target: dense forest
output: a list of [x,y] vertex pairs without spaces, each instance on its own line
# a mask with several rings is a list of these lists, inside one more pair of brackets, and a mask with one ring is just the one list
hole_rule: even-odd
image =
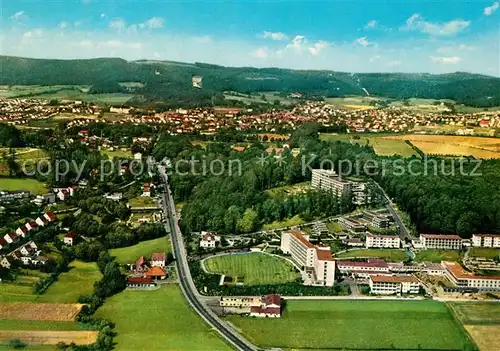
[[[460,72],[442,75],[389,73],[355,74],[330,71],[296,70],[272,68],[257,69],[248,67],[236,68],[198,63],[191,64],[162,61],[144,61],[128,62],[122,59],[110,58],[83,60],[58,60],[34,59],[0,56],[0,67],[2,67],[1,85],[90,85],[93,93],[112,93],[124,91],[117,83],[126,82],[140,82],[145,85],[136,91],[136,103],[162,100],[167,103],[184,104],[199,106],[224,103],[221,92],[230,91],[248,94],[269,91],[288,93],[298,91],[309,96],[337,97],[351,95],[364,95],[363,87],[373,95],[398,99],[417,98],[452,99],[464,104],[481,107],[500,106],[500,78]],[[190,78],[194,75],[203,76],[203,89],[194,89]]]

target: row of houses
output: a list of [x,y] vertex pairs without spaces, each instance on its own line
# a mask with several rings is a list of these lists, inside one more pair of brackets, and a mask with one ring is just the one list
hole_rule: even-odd
[[0,266],[4,268],[9,269],[16,261],[25,266],[32,265],[43,265],[49,260],[45,257],[40,255],[41,251],[38,248],[34,241],[30,241],[25,243],[6,255],[0,258]]
[[30,221],[19,227],[13,232],[10,232],[4,235],[0,240],[0,249],[11,243],[15,242],[21,238],[24,238],[37,229],[57,220],[57,216],[52,212],[47,212],[37,218],[33,221]]

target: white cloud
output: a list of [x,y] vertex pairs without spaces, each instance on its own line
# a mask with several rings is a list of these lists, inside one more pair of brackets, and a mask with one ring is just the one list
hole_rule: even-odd
[[328,43],[325,41],[319,40],[321,41],[316,42],[313,47],[310,47],[309,50],[312,55],[318,55],[320,51],[328,46]]
[[253,56],[260,59],[264,59],[268,57],[268,48],[266,47],[262,48],[260,48],[253,52]]
[[373,29],[377,27],[378,26],[378,22],[375,20],[370,20],[365,26],[364,28],[367,29]]
[[369,42],[366,36],[364,37],[362,37],[355,40],[355,43],[361,46],[366,47],[372,44],[372,43]]
[[114,18],[116,19],[112,19],[109,23],[109,28],[116,30],[122,30],[126,29],[126,21],[120,18]]
[[157,17],[153,17],[151,18],[145,22],[140,24],[139,25],[140,28],[157,29],[165,27],[164,26],[164,20],[161,18]]
[[370,63],[377,61],[381,59],[381,56],[379,55],[375,55],[377,56],[374,56],[369,59]]
[[41,29],[34,29],[34,30],[26,32],[23,35],[24,38],[41,38],[43,35],[43,30]]
[[296,35],[290,42],[286,47],[287,48],[289,48],[297,50],[301,50],[303,45],[307,43],[307,41],[303,35]]
[[392,67],[396,67],[401,65],[402,63],[402,61],[398,60],[394,60],[389,62],[388,61],[387,66]]
[[213,42],[213,38],[211,36],[207,35],[203,36],[200,36],[192,37],[191,40],[197,43],[202,44],[212,43]]
[[77,22],[76,20],[73,24],[75,28],[80,27],[82,25],[83,21],[79,20]]
[[19,11],[15,13],[9,18],[13,21],[18,22],[24,21],[23,20],[28,16],[26,16],[24,11]]
[[493,14],[500,6],[500,2],[496,1],[490,6],[485,8],[484,11],[484,15],[489,16]]
[[415,30],[435,36],[452,36],[457,34],[464,30],[470,26],[470,21],[466,21],[461,19],[456,19],[448,22],[440,23],[433,23],[426,21],[418,14],[414,14],[406,20],[406,26],[402,27],[403,30]]
[[59,28],[63,30],[68,28],[69,27],[69,23],[65,21],[63,21],[59,24]]
[[458,64],[461,60],[461,58],[456,56],[452,57],[442,57],[430,56],[429,58],[432,62],[436,63],[451,64]]
[[106,17],[106,14],[105,13],[101,13],[100,16],[101,20],[102,19]]
[[284,33],[280,32],[274,32],[264,31],[263,36],[263,38],[275,40],[280,41],[289,39],[288,38]]

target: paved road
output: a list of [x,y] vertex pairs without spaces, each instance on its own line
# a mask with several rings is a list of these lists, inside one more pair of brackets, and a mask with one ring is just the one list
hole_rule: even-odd
[[182,291],[189,304],[208,324],[219,332],[223,338],[237,350],[246,351],[258,350],[255,346],[251,344],[240,335],[231,327],[218,318],[212,310],[201,300],[197,290],[192,279],[188,265],[187,256],[182,235],[177,222],[175,210],[175,206],[168,184],[168,177],[163,167],[159,166],[158,168],[163,177],[166,184],[166,191],[162,196],[162,205],[165,212],[171,219],[166,225],[170,226],[171,239],[179,277],[178,277]]
[[403,222],[397,213],[394,207],[394,205],[390,198],[385,191],[378,183],[374,181],[373,183],[375,184],[382,193],[386,201],[386,206],[387,208],[390,212],[393,217],[399,228],[399,235],[401,239],[405,243],[406,239],[411,240],[411,236],[408,230]]

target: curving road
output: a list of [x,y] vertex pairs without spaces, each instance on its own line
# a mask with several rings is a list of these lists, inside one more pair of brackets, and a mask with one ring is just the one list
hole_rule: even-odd
[[184,295],[191,307],[212,327],[217,330],[226,341],[237,350],[246,351],[252,351],[258,349],[242,337],[238,332],[218,318],[216,314],[199,299],[199,295],[191,276],[188,264],[186,252],[182,235],[177,222],[174,202],[168,184],[168,177],[164,167],[158,165],[158,169],[164,179],[166,191],[162,194],[162,207],[165,213],[172,219],[165,224],[170,226],[171,240],[181,288]]

